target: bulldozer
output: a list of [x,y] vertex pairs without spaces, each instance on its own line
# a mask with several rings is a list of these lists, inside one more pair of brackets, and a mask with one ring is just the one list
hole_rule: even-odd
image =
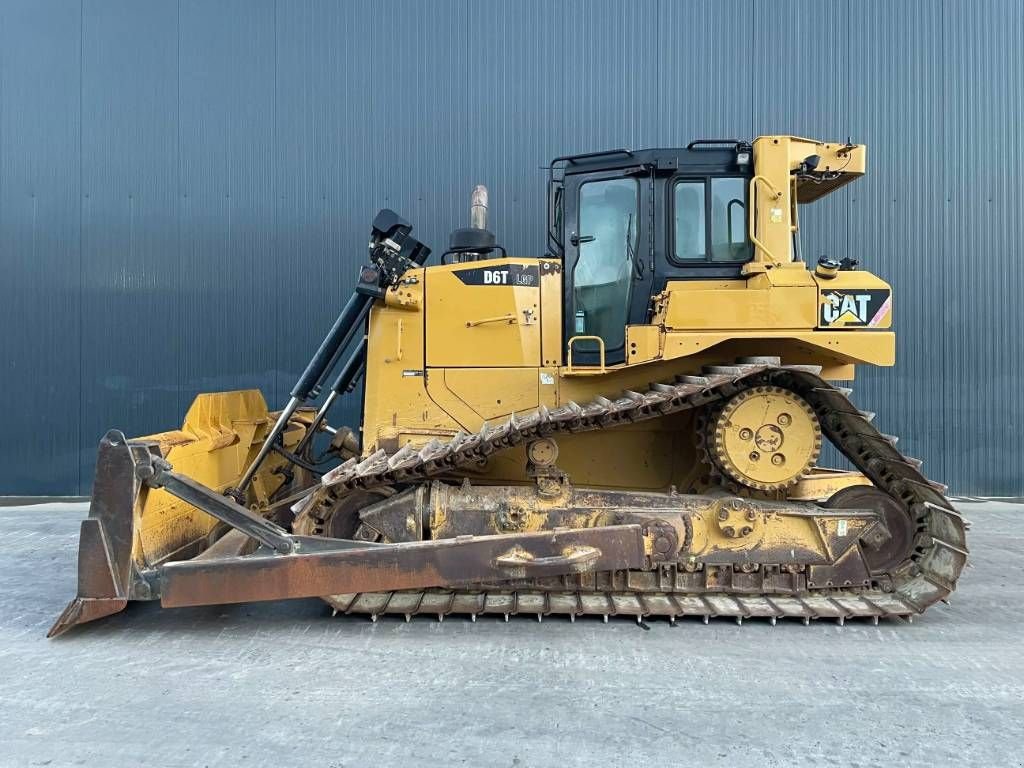
[[[366,263],[359,270],[355,289],[278,412],[255,390],[198,395],[178,430],[132,439],[113,429],[100,442],[90,512],[80,527],[77,594],[50,630],[50,636],[123,610],[130,601],[157,600],[166,608],[320,596],[339,614],[411,617],[628,617],[634,621],[697,619],[909,620],[950,595],[968,558],[964,521],[944,494],[849,397],[857,365],[895,365],[892,287],[848,257],[807,259],[802,252],[799,211],[866,173],[866,146],[778,135],[748,141],[705,139],[674,149],[616,150],[557,157],[547,167],[547,250],[542,257],[509,256],[489,227],[487,188],[474,189],[468,226],[454,231],[438,264],[426,266],[431,250],[397,212],[382,209],[373,221]],[[361,420],[357,428],[330,424],[331,406],[361,392]],[[846,465],[832,470],[817,464],[828,442]]]

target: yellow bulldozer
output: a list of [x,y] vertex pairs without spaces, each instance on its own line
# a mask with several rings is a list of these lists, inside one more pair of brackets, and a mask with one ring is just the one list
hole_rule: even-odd
[[[133,600],[157,600],[170,607],[318,596],[340,613],[411,616],[628,616],[643,624],[650,618],[714,617],[815,620],[910,618],[952,593],[967,559],[964,521],[943,493],[848,397],[856,365],[892,366],[895,355],[890,286],[848,258],[804,260],[798,210],[865,173],[865,146],[769,135],[752,141],[699,140],[679,149],[617,150],[555,158],[548,171],[547,253],[541,258],[508,256],[488,227],[486,188],[474,189],[469,227],[454,231],[439,264],[424,266],[431,250],[412,236],[412,226],[390,209],[377,214],[357,287],[278,413],[271,413],[257,390],[199,395],[180,429],[133,440],[111,430],[100,442],[91,508],[80,534],[77,595],[51,629],[51,635],[121,610]],[[329,425],[331,405],[361,388],[363,395],[359,428]],[[822,469],[817,462],[826,438],[854,469]]]

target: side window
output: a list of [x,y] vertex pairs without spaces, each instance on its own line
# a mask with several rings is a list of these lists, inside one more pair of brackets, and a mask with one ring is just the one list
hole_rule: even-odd
[[747,238],[746,184],[743,178],[712,178],[711,186],[711,260],[717,262],[748,261],[752,256],[752,245]]
[[749,261],[752,257],[752,245],[747,238],[746,179],[738,177],[712,177],[704,181],[682,179],[675,182],[673,191],[674,209],[674,243],[673,260],[679,263],[693,265],[701,263],[735,263]]
[[675,208],[675,259],[681,261],[706,261],[705,187],[705,182],[680,181],[675,184],[674,194]]
[[[637,246],[639,185],[636,179],[618,178],[586,182],[580,188],[579,207],[578,256],[573,273],[573,335],[591,335],[600,337],[604,341],[606,352],[623,347],[631,297],[633,262]],[[575,347],[581,351],[598,351],[597,342],[581,342]]]

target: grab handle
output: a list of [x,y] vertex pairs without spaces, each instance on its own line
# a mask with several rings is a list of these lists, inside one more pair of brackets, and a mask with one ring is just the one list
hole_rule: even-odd
[[757,208],[756,201],[758,183],[765,185],[772,194],[774,200],[778,200],[781,196],[781,192],[776,189],[769,179],[762,175],[757,175],[751,178],[749,195],[751,203],[748,213],[748,228],[750,240],[758,249],[764,253],[768,260],[774,264],[780,263],[763,243],[756,237],[756,230],[755,213]]

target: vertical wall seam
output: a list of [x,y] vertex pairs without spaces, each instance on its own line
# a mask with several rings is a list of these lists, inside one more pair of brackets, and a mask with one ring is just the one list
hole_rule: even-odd
[[[0,6],[0,201],[3,200],[5,162],[4,124],[5,104],[4,91],[6,66],[5,47],[1,31],[6,27],[5,6]],[[0,234],[3,233],[4,212],[2,203],[0,206]]]
[[78,144],[79,185],[78,194],[78,274],[77,278],[78,296],[78,333],[77,356],[78,367],[77,410],[77,481],[76,494],[83,495],[86,487],[82,472],[83,463],[81,459],[85,451],[84,440],[84,315],[85,293],[84,221],[84,152],[83,148],[84,116],[84,8],[85,0],[80,0],[80,40],[79,63]]
[[[176,146],[175,166],[177,170],[176,179],[176,187],[173,191],[174,207],[175,207],[176,237],[175,251],[177,258],[177,268],[174,272],[176,282],[182,281],[182,266],[184,262],[184,252],[182,234],[184,210],[182,199],[183,178],[184,178],[183,168],[181,102],[181,38],[182,34],[181,17],[181,0],[177,0],[176,11],[176,112],[175,116]],[[183,362],[185,351],[183,346],[179,346],[175,361],[176,371],[176,388],[175,399],[179,411],[183,418],[185,406],[183,400],[185,388],[184,366]]]
[[[273,22],[274,34],[273,71],[272,123],[271,132],[273,173],[271,211],[272,229],[269,240],[270,251],[275,262],[275,267],[279,270],[281,261],[278,246],[280,241],[278,229],[282,179],[280,163],[281,155],[278,139],[279,103],[279,49],[280,45],[279,26],[279,0],[274,0],[274,18]],[[274,326],[273,341],[274,357],[271,363],[273,371],[273,387],[271,408],[275,408],[281,401],[280,366],[277,361],[282,359],[281,334],[277,329],[281,329],[281,301],[272,301],[273,306]]]
[[[758,39],[755,33],[757,18],[757,14],[756,9],[758,0],[749,0],[750,20],[750,45],[749,50],[751,69],[756,71],[758,59]],[[756,130],[756,99],[757,87],[750,88],[749,100],[750,114],[750,120],[749,137],[752,142],[756,138],[754,134]]]
[[[852,61],[852,54],[853,46],[849,45],[843,53],[846,58],[843,70],[849,74],[844,80],[844,119],[846,123],[846,133],[851,144],[854,140],[849,129],[852,119],[850,112],[850,106],[852,102],[853,89],[852,84],[854,77],[850,72]],[[853,199],[854,193],[849,185],[843,192],[844,196],[843,201],[846,213],[845,232],[845,253],[847,257],[852,257],[852,245],[851,238],[853,215]],[[843,136],[827,137],[827,140],[834,140],[839,141],[843,140]],[[809,265],[813,270],[816,265]]]
[[[948,164],[944,164],[944,168],[940,188],[940,228],[941,236],[938,244],[940,263],[945,264],[949,251],[949,222],[948,209],[949,181]],[[941,86],[939,132],[943,158],[952,156],[947,153],[948,145],[948,98],[949,80],[944,70],[940,77]],[[951,423],[947,395],[946,376],[940,376],[939,392],[941,405],[940,412],[944,431]],[[940,51],[946,52],[945,39],[947,13],[949,8],[947,0],[942,0],[939,9],[939,27]],[[950,478],[943,481],[951,484],[950,465],[948,451],[941,451],[940,456],[942,478]],[[939,294],[944,299],[948,296],[949,282],[948,277],[949,269],[938,270],[940,283]],[[950,361],[949,334],[944,331],[941,335],[942,341],[942,358]],[[943,71],[947,65],[948,56],[943,56]]]

